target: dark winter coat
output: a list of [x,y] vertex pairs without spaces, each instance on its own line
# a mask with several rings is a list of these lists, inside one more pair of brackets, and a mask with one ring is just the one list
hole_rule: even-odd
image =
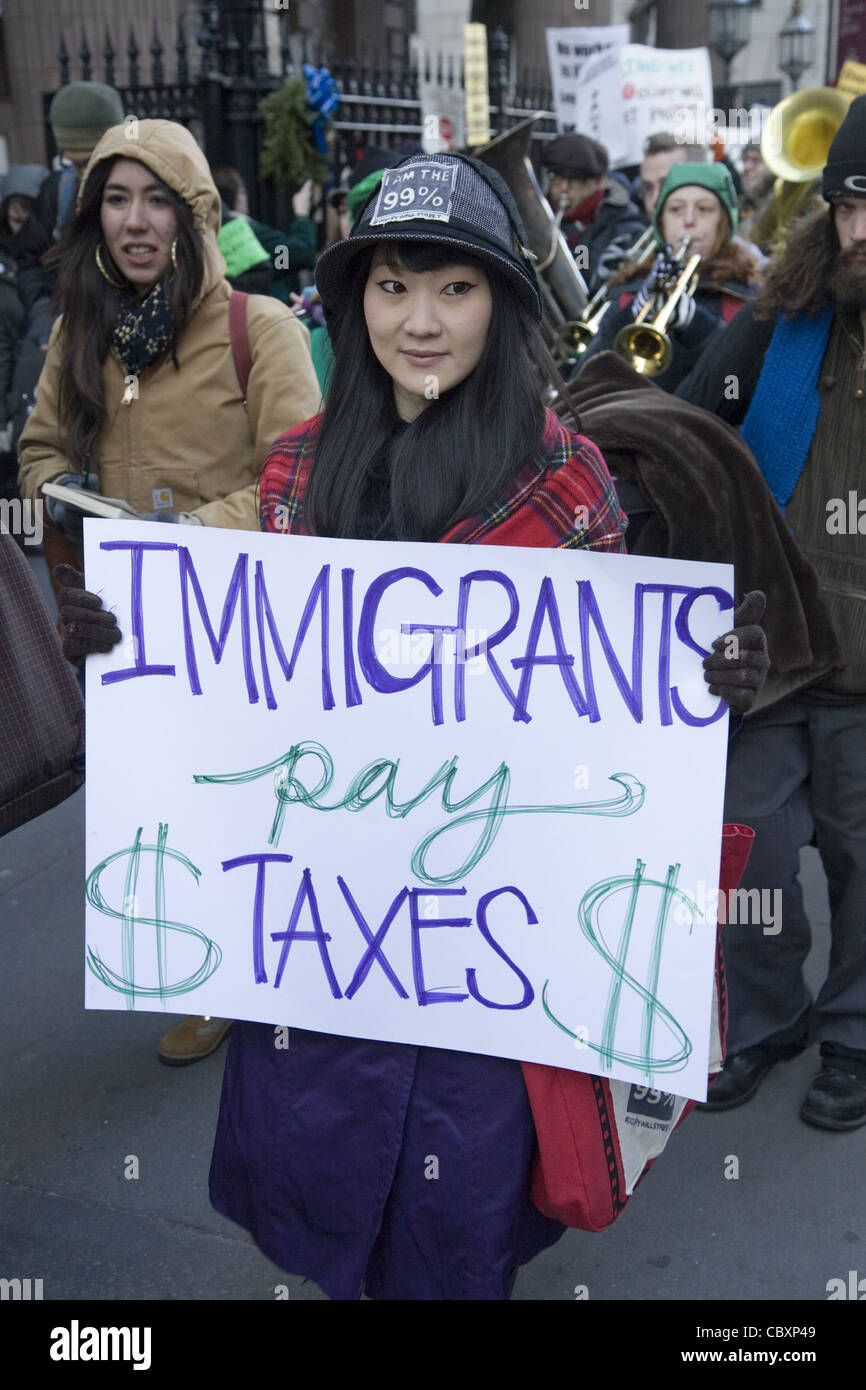
[[14,264],[7,258],[0,255],[0,428],[5,428],[10,413],[12,384],[18,353],[20,338],[25,326],[26,314],[18,292],[17,277]]
[[[334,1299],[357,1299],[362,1287],[374,1299],[497,1300],[506,1299],[511,1272],[558,1239],[564,1228],[534,1209],[528,1195],[537,1140],[519,1062],[419,1046],[353,1039],[290,1029],[288,1048],[276,1047],[274,1027],[256,1023],[235,1023],[227,1062],[210,1180],[211,1200],[218,1211],[247,1228],[265,1253],[286,1270],[311,1277]],[[622,522],[610,479],[595,446],[566,430],[548,410],[543,452],[519,474],[499,508],[459,524],[442,539],[470,543],[567,546],[622,551]],[[268,530],[303,532],[303,496],[315,450],[319,417],[277,440],[262,474],[262,522]],[[585,528],[575,521],[584,505],[590,514]]]
[[742,424],[755,391],[775,325],[775,319],[755,319],[753,305],[746,305],[724,333],[714,337],[705,344],[705,349],[688,373],[675,387],[675,394],[682,399],[709,411],[735,427]]
[[255,234],[268,253],[273,271],[273,280],[268,292],[288,305],[291,291],[299,288],[298,271],[314,267],[318,249],[315,225],[309,217],[294,217],[285,232],[252,219],[250,224]]
[[[576,257],[587,284],[594,288],[600,259],[607,246],[616,238],[625,246],[631,246],[647,228],[646,220],[636,203],[631,200],[626,189],[618,180],[609,180],[605,188],[604,198],[599,205],[591,222],[581,229],[579,224],[563,219],[562,230],[570,249]],[[578,255],[580,248],[586,248],[587,267]]]
[[21,241],[15,253],[18,266],[22,298],[28,311],[39,299],[50,299],[57,284],[57,268],[47,269],[41,259],[60,239],[58,234],[68,230],[74,213],[75,197],[67,198],[66,217],[62,230],[58,225],[60,216],[59,193],[61,187],[66,188],[71,172],[65,168],[54,172],[46,179],[32,205],[30,215],[20,232]]
[[[809,689],[806,699],[833,704],[863,699],[866,691],[866,605],[864,601],[864,558],[862,533],[857,529],[831,535],[826,511],[832,499],[848,500],[859,495],[863,473],[865,403],[855,393],[863,334],[854,314],[847,326],[836,312],[823,358],[815,367],[819,406],[818,423],[799,479],[785,509],[786,521],[820,576],[821,592],[844,652],[843,669],[828,676]],[[677,393],[739,427],[743,423],[756,390],[776,324],[775,318],[760,320],[745,310],[718,345],[711,346]]]
[[[632,550],[639,554],[734,564],[736,595],[757,588],[767,593],[767,609],[763,619],[771,661],[769,676],[755,706],[756,710],[802,690],[841,664],[843,656],[814,569],[795,542],[747,446],[729,425],[657,388],[611,352],[594,357],[573,387],[582,427],[601,448],[619,491],[623,482],[638,486],[649,505],[649,516]],[[725,333],[733,332],[741,315]]]

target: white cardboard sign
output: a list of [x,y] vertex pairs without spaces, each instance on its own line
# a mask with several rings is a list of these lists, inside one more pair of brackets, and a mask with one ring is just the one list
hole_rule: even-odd
[[[713,87],[708,49],[662,50],[636,44],[626,44],[618,50],[600,54],[585,65],[578,83],[576,109],[577,129],[607,146],[612,167],[641,163],[646,137],[665,130],[677,137],[682,130],[706,128],[706,112],[713,107]],[[693,138],[692,143],[704,143],[703,133]]]
[[614,50],[628,44],[630,29],[628,23],[604,26],[576,26],[546,29],[546,36],[553,102],[558,130],[562,132],[577,130],[588,133],[578,122],[577,105],[580,80],[587,65],[599,55],[607,51]]
[[732,574],[729,567],[565,550],[359,542],[86,520],[86,583],[115,611],[126,642],[87,664],[87,1007],[209,1014],[537,1061],[704,1097],[716,927],[701,886],[718,884],[727,726],[726,708],[705,689],[700,656],[730,624]]

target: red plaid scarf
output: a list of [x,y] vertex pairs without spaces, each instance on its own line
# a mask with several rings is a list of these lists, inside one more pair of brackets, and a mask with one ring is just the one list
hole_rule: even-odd
[[[500,500],[482,514],[459,522],[440,539],[447,542],[510,545],[532,548],[583,548],[624,553],[624,521],[610,476],[599,450],[586,437],[570,432],[548,408],[541,451],[533,462],[520,470]],[[260,515],[263,530],[292,534],[308,534],[304,521],[304,498],[314,460],[316,442],[322,417],[318,415],[280,436],[268,453],[260,480]]]

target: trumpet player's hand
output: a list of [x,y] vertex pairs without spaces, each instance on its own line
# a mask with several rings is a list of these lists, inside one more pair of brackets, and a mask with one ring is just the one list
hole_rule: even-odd
[[681,268],[679,264],[674,258],[670,248],[666,247],[657,254],[648,275],[640,287],[631,303],[633,318],[637,315],[644,306],[653,296],[664,281],[676,278]]
[[670,321],[671,330],[682,332],[690,326],[695,316],[696,308],[696,303],[693,297],[687,293],[683,293],[676,306]]

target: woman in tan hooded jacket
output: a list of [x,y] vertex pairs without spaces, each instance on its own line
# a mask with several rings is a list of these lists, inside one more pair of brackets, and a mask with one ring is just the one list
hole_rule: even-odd
[[[95,148],[80,187],[73,230],[62,248],[58,294],[64,311],[53,328],[33,410],[19,443],[21,496],[42,501],[41,485],[56,480],[123,500],[145,518],[258,531],[257,486],[266,454],[280,433],[315,414],[321,397],[310,355],[307,331],[283,303],[260,295],[247,299],[246,328],[251,362],[244,400],[233,353],[229,319],[230,288],[217,242],[221,203],[205,157],[186,128],[164,120],[141,120],[110,128]],[[230,1020],[189,1017],[165,1034],[158,1053],[164,1062],[180,1066],[210,1054],[228,1031]],[[81,511],[50,498],[45,531],[46,559],[74,560],[80,571]]]
[[[229,326],[230,289],[217,243],[221,204],[204,155],[186,128],[166,120],[143,120],[109,129],[93,151],[78,194],[77,215],[61,267],[62,314],[53,329],[33,411],[19,446],[21,496],[39,499],[42,484],[64,475],[98,478],[98,492],[125,500],[141,515],[191,513],[201,524],[252,530],[260,528],[254,490],[269,447],[284,430],[314,414],[321,398],[310,356],[307,332],[286,306],[269,297],[251,295],[246,308],[252,365],[244,404],[232,353]],[[146,171],[177,195],[170,203]],[[95,369],[101,356],[101,399]]]

